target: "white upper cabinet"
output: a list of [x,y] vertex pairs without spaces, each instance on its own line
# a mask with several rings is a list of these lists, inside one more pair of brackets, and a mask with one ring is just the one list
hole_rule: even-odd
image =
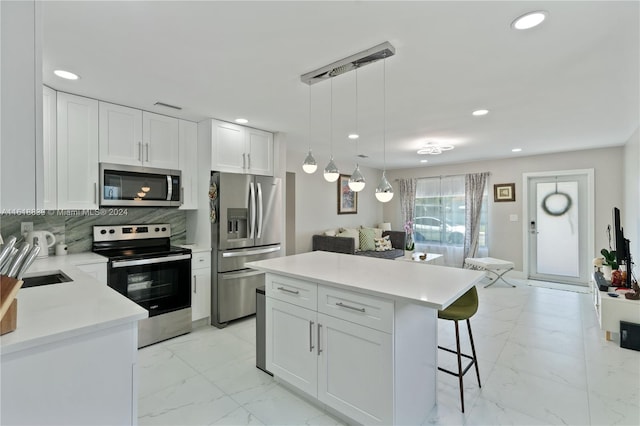
[[236,173],[244,173],[273,176],[273,134],[265,131],[249,128],[229,123],[212,120],[212,169],[216,171]]
[[179,128],[178,119],[119,105],[104,102],[100,102],[100,162],[131,165],[139,165],[169,169],[179,169]]
[[248,156],[247,165],[250,173],[255,174],[273,176],[273,134],[268,132],[247,127],[245,135],[245,147]]
[[197,130],[197,123],[183,120],[179,120],[179,144],[180,148],[179,159],[182,181],[182,198],[183,202],[179,209],[198,209],[198,181],[197,177],[198,171]]
[[142,134],[142,111],[136,109],[104,102],[99,102],[99,131],[100,161],[109,163],[135,165],[141,165],[143,157]]
[[43,169],[44,180],[43,185],[43,208],[47,210],[53,210],[57,209],[57,127],[57,115],[56,111],[57,107],[57,96],[56,91],[43,85],[43,158],[44,156]]
[[155,167],[169,169],[179,169],[179,120],[175,118],[143,111],[142,115],[143,129],[143,165],[151,167]]
[[65,93],[57,92],[57,187],[58,209],[98,209],[98,184],[99,178],[98,155],[98,101],[91,99]]

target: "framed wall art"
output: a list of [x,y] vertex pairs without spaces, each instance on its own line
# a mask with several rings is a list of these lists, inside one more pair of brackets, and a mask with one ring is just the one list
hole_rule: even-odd
[[515,201],[515,183],[506,183],[502,184],[494,184],[494,202],[511,202]]
[[357,214],[357,199],[358,194],[350,189],[348,185],[350,175],[341,174],[337,182],[338,199],[337,212],[339,214]]

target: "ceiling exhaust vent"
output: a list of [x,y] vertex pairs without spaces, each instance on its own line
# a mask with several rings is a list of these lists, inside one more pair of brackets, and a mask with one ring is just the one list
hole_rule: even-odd
[[311,85],[321,81],[324,81],[360,67],[367,65],[382,59],[395,55],[395,48],[389,42],[385,42],[361,52],[360,52],[308,73],[301,75],[301,81],[306,84]]
[[170,108],[177,110],[182,110],[182,108],[178,106],[177,106],[157,101],[159,102],[154,103],[155,106],[158,106]]

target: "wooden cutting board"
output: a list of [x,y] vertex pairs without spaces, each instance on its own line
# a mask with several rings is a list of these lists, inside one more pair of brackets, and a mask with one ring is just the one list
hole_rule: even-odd
[[4,334],[11,331],[15,330],[17,319],[17,300],[15,300],[18,291],[24,282],[19,280],[5,276],[0,276],[0,334]]

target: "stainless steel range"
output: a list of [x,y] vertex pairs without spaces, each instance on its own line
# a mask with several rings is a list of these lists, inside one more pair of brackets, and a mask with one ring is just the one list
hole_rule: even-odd
[[93,227],[93,252],[109,258],[107,284],[117,291],[149,311],[149,317],[139,321],[138,347],[142,347],[183,334],[189,333],[191,329],[191,250],[170,245],[171,228],[169,224],[153,224],[149,225],[118,225]]

